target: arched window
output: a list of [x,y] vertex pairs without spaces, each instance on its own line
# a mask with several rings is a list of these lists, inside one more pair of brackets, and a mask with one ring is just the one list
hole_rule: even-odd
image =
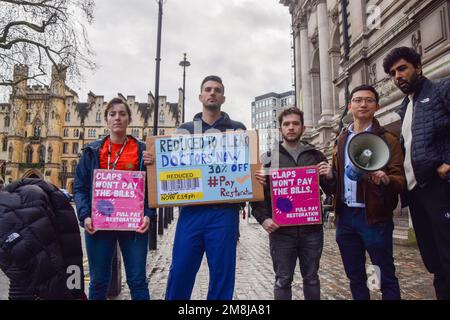
[[139,136],[139,129],[132,129],[132,130],[131,134],[135,137],[138,138]]
[[101,113],[99,110],[96,115],[96,123],[101,123]]
[[164,123],[165,119],[164,111],[162,109],[159,115],[159,121],[162,125]]
[[4,119],[4,124],[5,128],[9,127],[10,124],[10,120],[9,116],[6,116]]
[[73,135],[73,137],[79,137],[79,130],[77,129],[75,129]]
[[75,173],[77,165],[77,161],[73,160],[75,161],[72,161],[71,167],[72,171],[70,172]]
[[7,136],[3,137],[2,142],[2,151],[7,151],[7,137],[5,137]]
[[67,163],[67,161],[65,160],[63,160],[62,163],[61,171],[64,173],[66,173],[68,168]]
[[68,110],[65,115],[65,121],[70,122],[70,113]]
[[78,143],[76,142],[77,143],[73,143],[72,146],[72,154],[78,154]]
[[40,137],[41,133],[41,128],[40,126],[36,126],[34,129],[34,137]]
[[64,137],[68,137],[69,134],[68,133],[69,129],[68,128],[64,128],[63,135]]
[[51,163],[52,161],[52,156],[53,150],[51,146],[49,146],[47,150],[47,163]]
[[29,123],[31,122],[31,112],[26,112],[26,122]]
[[25,150],[26,156],[26,163],[32,163],[33,154],[33,150],[31,146],[29,145],[28,145]]
[[41,163],[41,164],[45,162],[45,147],[41,146],[39,149],[39,163]]
[[8,153],[8,161],[12,161],[13,151],[13,147],[11,146],[9,146]]

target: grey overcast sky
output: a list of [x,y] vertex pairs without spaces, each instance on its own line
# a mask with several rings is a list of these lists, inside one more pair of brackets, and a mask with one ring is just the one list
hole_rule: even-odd
[[[178,65],[185,51],[191,64],[186,70],[186,120],[192,119],[193,115],[202,110],[198,99],[200,82],[206,75],[213,74],[221,76],[225,85],[226,102],[221,108],[233,118],[242,121],[250,128],[251,122],[251,102],[256,96],[273,91],[278,93],[292,90],[290,16],[287,8],[280,4],[278,0],[167,0],[164,5],[162,36],[160,95],[167,96],[169,102],[176,102],[178,98],[178,88],[182,87],[182,68]],[[86,80],[78,90],[80,101],[86,101],[88,91],[104,96],[107,101],[120,92],[125,96],[133,94],[138,102],[146,102],[149,90],[154,94],[155,82],[155,66],[158,8],[157,0],[96,0],[95,19],[93,25],[88,27],[89,38],[96,54],[94,58],[99,67],[94,74],[86,74]]]

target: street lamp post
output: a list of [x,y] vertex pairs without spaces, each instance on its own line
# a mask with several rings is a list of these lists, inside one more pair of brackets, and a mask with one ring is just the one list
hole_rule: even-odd
[[155,96],[154,109],[153,130],[153,136],[157,135],[158,126],[159,92],[160,65],[161,43],[161,29],[162,25],[163,5],[164,0],[158,0],[158,9],[159,7],[158,16],[158,20],[157,43],[156,61],[155,80]]
[[189,61],[186,58],[186,53],[184,53],[184,57],[182,61],[178,64],[183,67],[183,97],[182,116],[182,123],[186,122],[185,121],[185,79],[186,75],[185,71],[186,67],[190,66],[191,65]]
[[[156,61],[155,80],[155,98],[154,103],[153,126],[153,136],[157,136],[158,134],[159,96],[159,80],[160,74],[161,36],[162,19],[163,11],[163,4],[166,0],[158,0],[158,20],[157,43]],[[151,224],[149,236],[149,250],[157,250],[157,218],[152,216],[151,220]]]

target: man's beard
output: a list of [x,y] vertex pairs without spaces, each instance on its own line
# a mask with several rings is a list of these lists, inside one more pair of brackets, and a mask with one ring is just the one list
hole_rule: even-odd
[[215,111],[220,110],[221,105],[217,104],[213,105],[204,105],[205,108],[210,111]]
[[291,143],[295,143],[299,141],[301,137],[301,134],[297,135],[299,136],[294,137],[282,136],[284,141]]
[[415,92],[417,88],[420,81],[421,77],[420,75],[414,74],[410,81],[406,82],[406,84],[402,87],[399,85],[397,85],[400,90],[405,94],[409,94],[408,95]]

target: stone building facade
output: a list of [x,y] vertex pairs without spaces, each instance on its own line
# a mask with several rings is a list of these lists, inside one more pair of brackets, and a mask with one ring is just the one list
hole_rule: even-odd
[[260,155],[271,149],[274,143],[279,140],[278,119],[279,115],[284,109],[295,106],[295,91],[291,90],[283,93],[277,93],[271,92],[255,97],[255,100],[251,104],[251,112],[252,118],[251,125],[253,129],[258,131],[259,149]]
[[[291,0],[279,0],[281,4],[287,6],[292,17],[292,27],[294,47],[294,58],[295,88],[298,106],[304,111],[307,130],[306,138],[330,157],[336,136],[341,126],[350,120],[350,115],[341,120],[352,89],[361,84],[371,84],[380,92],[380,109],[375,115],[380,123],[393,132],[399,134],[401,129],[400,118],[394,111],[400,104],[404,95],[385,74],[382,65],[383,59],[390,50],[399,46],[414,47],[422,56],[424,75],[433,80],[450,77],[450,0]],[[411,225],[407,218],[403,222],[398,218],[394,234],[397,239],[407,239]],[[396,216],[404,216],[402,209],[397,209]]]
[[326,154],[330,155],[341,117],[352,88],[364,83],[374,85],[381,95],[380,108],[376,115],[382,124],[394,131],[400,132],[399,119],[393,111],[401,102],[403,95],[394,85],[385,74],[382,67],[383,58],[393,47],[406,46],[412,47],[422,54],[425,75],[431,79],[450,77],[450,0],[377,0],[280,0],[281,4],[288,6],[292,17],[292,26],[295,57],[295,88],[298,104],[305,114],[305,124],[308,128],[308,138]]
[[[28,76],[28,66],[19,65],[14,67],[14,80],[19,82],[14,86],[8,103],[0,103],[0,177],[6,184],[16,179],[28,177],[36,177],[44,179],[60,187],[65,188],[72,192],[74,174],[84,145],[108,134],[104,117],[104,112],[107,102],[103,96],[89,92],[86,102],[80,102],[77,94],[65,84],[65,71],[59,73],[53,68],[50,86],[28,85],[26,81],[18,81]],[[131,109],[132,115],[132,121],[128,129],[128,133],[139,139],[143,140],[153,133],[153,119],[154,97],[150,92],[145,103],[136,101],[135,96],[124,96],[119,93],[118,97],[127,102]],[[180,123],[182,116],[182,90],[179,88],[178,103],[169,103],[166,96],[159,96],[158,135],[171,134]]]

